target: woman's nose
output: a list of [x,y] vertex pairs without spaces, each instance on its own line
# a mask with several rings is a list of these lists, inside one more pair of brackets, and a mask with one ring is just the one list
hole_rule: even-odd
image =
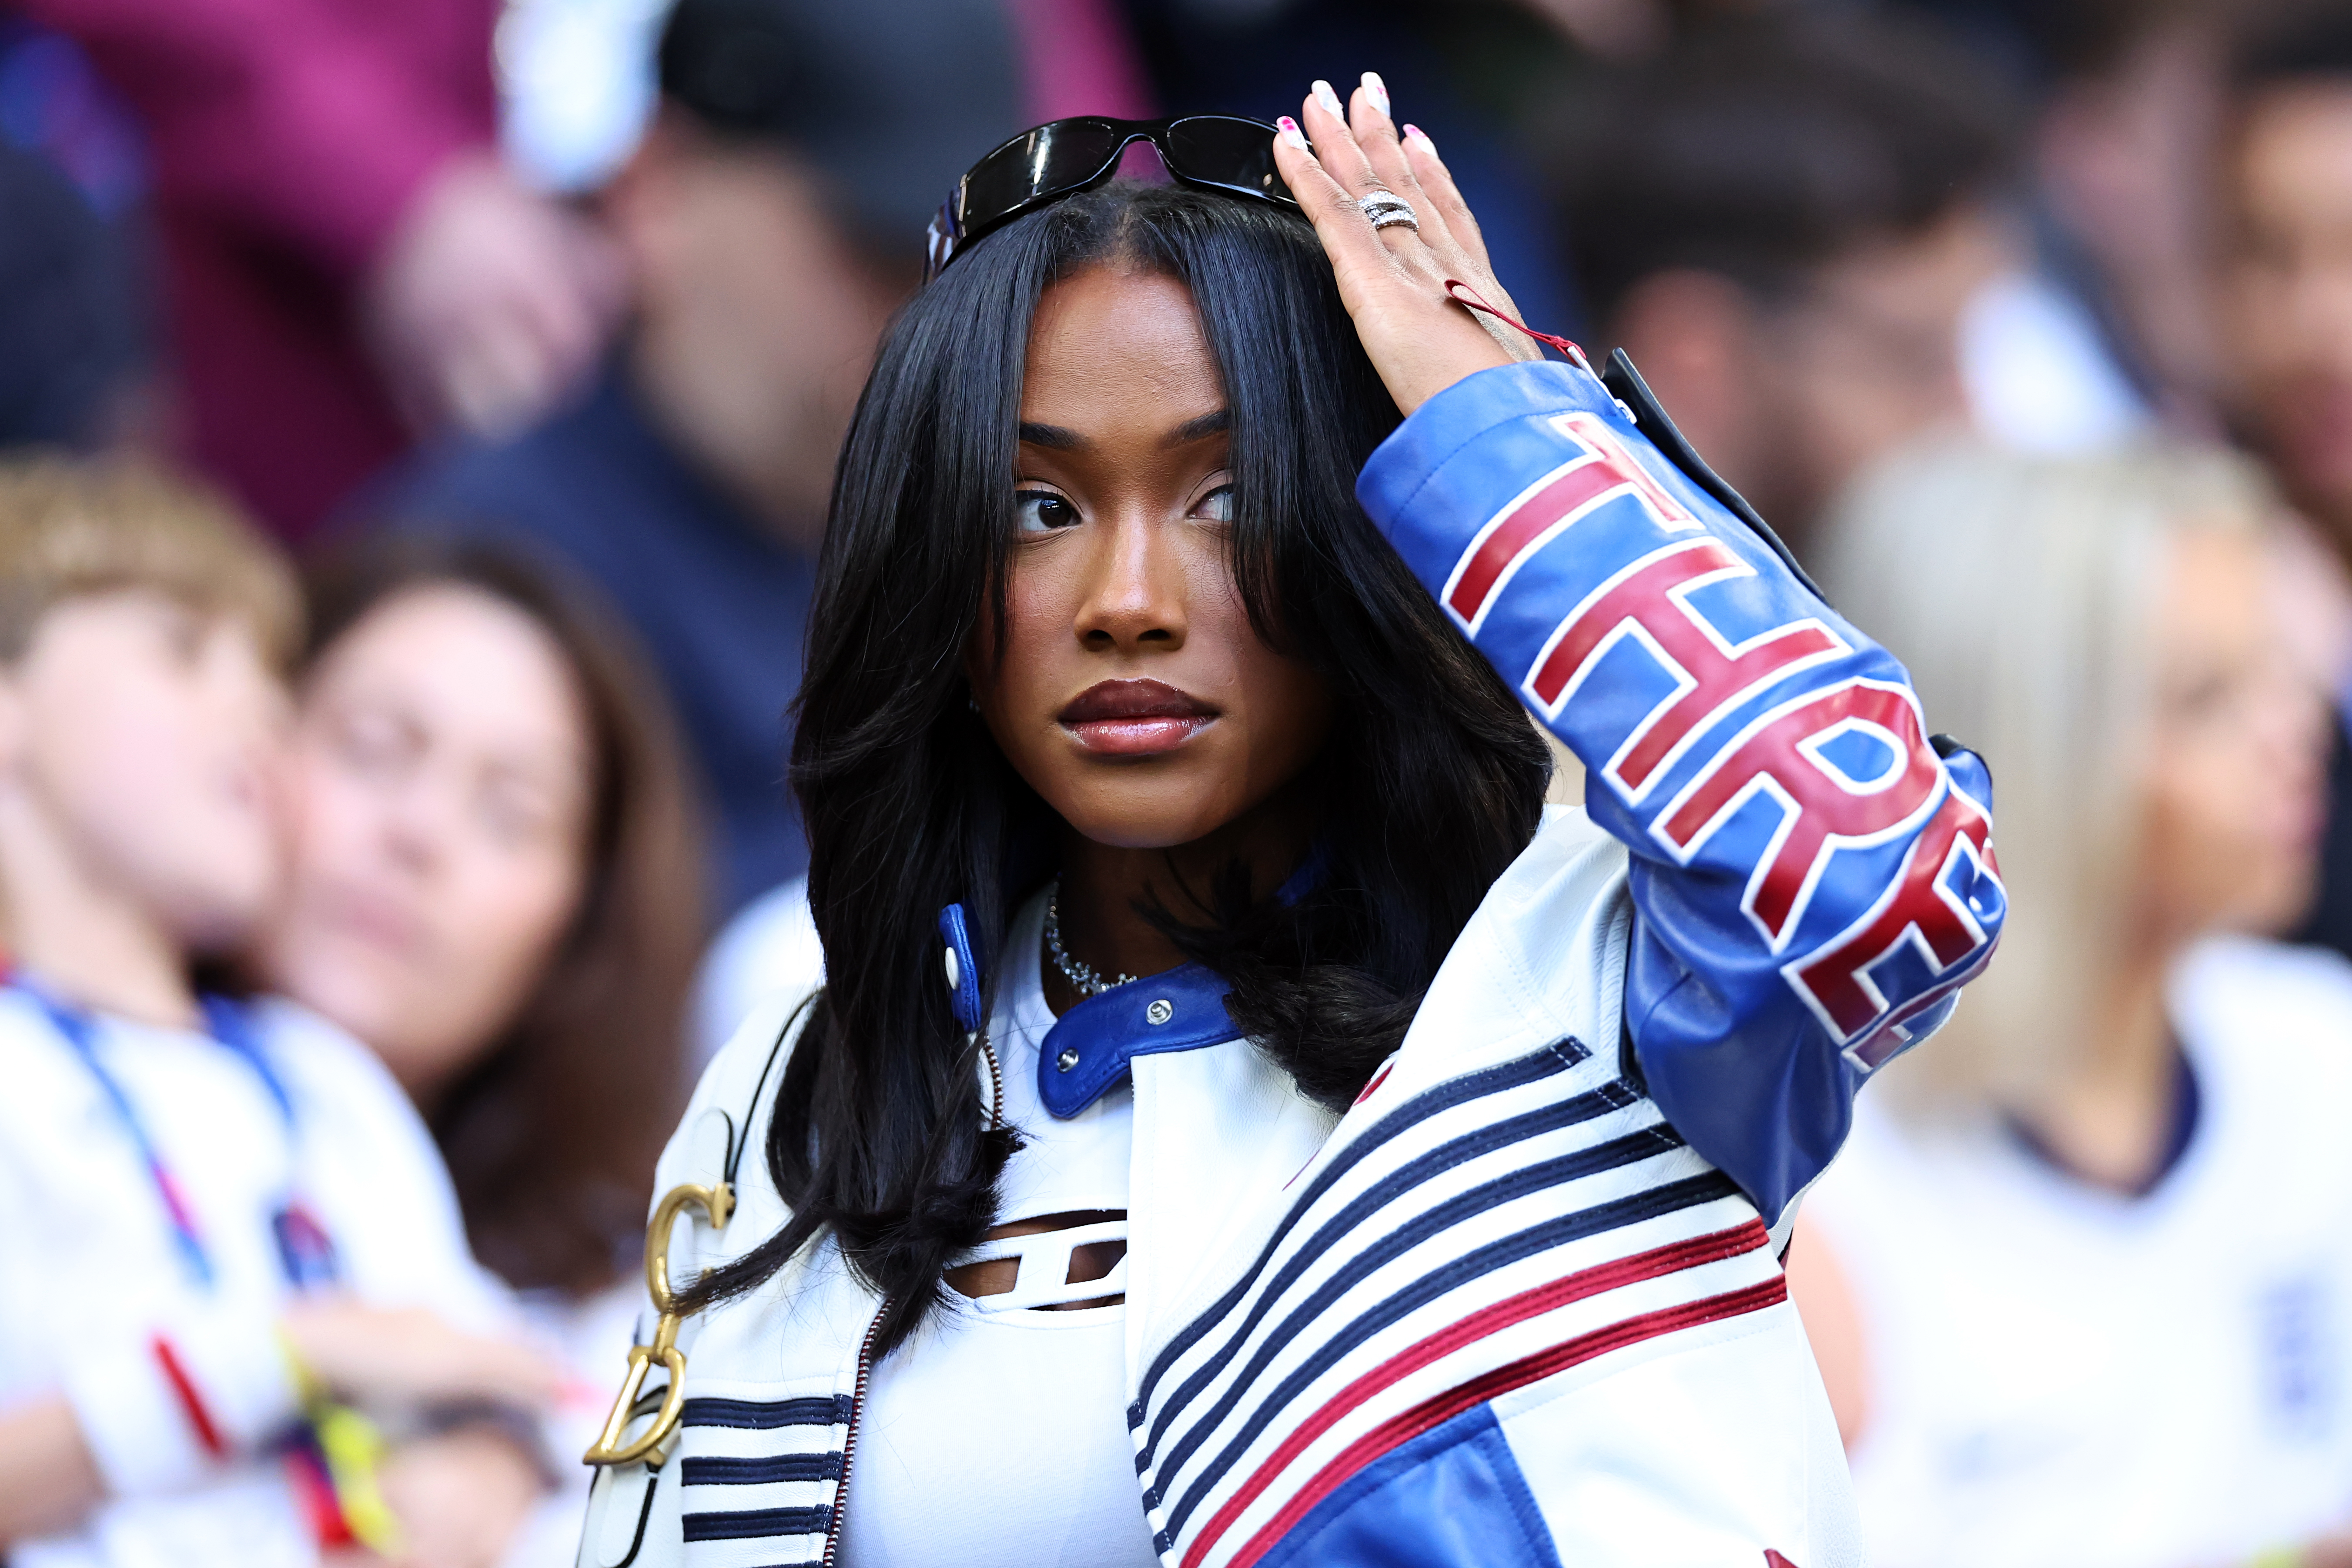
[[1171,651],[1182,646],[1186,633],[1185,565],[1171,530],[1155,518],[1131,516],[1115,519],[1097,530],[1095,549],[1075,629],[1081,641],[1091,648],[1139,651],[1148,647]]
[[432,869],[443,858],[450,834],[451,804],[443,783],[420,768],[384,795],[379,819],[380,840],[390,861],[413,873]]

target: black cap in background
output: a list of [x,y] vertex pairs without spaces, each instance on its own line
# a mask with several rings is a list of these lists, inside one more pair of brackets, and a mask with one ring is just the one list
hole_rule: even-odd
[[976,158],[1024,128],[1019,62],[1003,0],[677,0],[660,39],[659,80],[664,98],[722,134],[773,141],[789,148],[827,180],[845,218],[859,226],[868,242],[899,249],[919,261],[925,226],[955,181]]

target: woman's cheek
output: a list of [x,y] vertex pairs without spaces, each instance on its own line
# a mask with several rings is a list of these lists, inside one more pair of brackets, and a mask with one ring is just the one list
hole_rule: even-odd
[[519,1005],[567,930],[584,888],[581,869],[559,850],[541,848],[486,868],[478,896],[467,901],[477,913],[469,931],[450,933],[462,938],[457,950],[475,953],[476,976],[467,989],[483,1009],[499,1014],[478,1025],[484,1034],[496,1034],[510,1021],[503,1015]]
[[345,883],[370,879],[372,858],[368,851],[380,814],[369,790],[346,769],[303,751],[285,773],[287,819],[299,879],[306,883],[320,880]]

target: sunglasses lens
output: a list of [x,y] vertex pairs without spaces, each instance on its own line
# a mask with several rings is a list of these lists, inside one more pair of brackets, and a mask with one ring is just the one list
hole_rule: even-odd
[[1276,171],[1272,150],[1273,132],[1268,127],[1244,120],[1216,115],[1180,119],[1168,127],[1165,147],[1170,171],[1189,180],[1284,201],[1294,199]]
[[982,228],[1027,202],[1073,189],[1101,171],[1117,151],[1121,138],[1119,127],[1104,119],[1063,120],[1036,129],[998,149],[969,172],[963,184],[963,225],[968,232]]

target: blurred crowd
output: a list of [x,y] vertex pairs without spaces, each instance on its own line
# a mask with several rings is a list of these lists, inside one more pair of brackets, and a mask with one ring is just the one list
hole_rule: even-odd
[[572,1563],[590,1440],[630,1345],[652,1165],[703,1062],[762,993],[822,968],[783,766],[835,453],[884,324],[920,282],[924,223],[967,163],[1024,126],[1067,114],[1293,110],[1301,83],[1373,68],[1445,153],[1528,321],[1632,359],[1696,448],[1785,535],[1833,605],[1906,662],[1932,716],[1990,763],[2012,918],[2000,959],[1941,1037],[1869,1089],[1848,1151],[1808,1198],[1787,1262],[1848,1452],[1875,1561],[1886,1563],[2352,1563],[2352,0],[0,0],[0,1542],[15,1564]]

